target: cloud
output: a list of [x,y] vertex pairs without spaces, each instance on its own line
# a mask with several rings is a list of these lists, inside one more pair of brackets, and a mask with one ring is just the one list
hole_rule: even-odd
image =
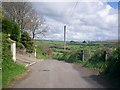
[[118,39],[118,14],[117,9],[116,9],[112,7],[106,2],[78,2],[76,8],[72,8],[75,6],[76,2],[38,2],[37,3],[33,3],[33,5],[36,9],[37,12],[45,18],[50,27],[50,29],[46,34],[46,35],[45,39],[56,40],[63,40],[63,28],[65,24],[67,27],[67,40],[83,41],[84,40],[103,40]]

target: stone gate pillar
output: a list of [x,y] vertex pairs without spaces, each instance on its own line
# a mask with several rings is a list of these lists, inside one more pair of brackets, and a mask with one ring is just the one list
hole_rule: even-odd
[[9,38],[9,39],[11,42],[11,48],[12,58],[14,61],[15,63],[16,61],[16,41],[14,41]]
[[11,50],[13,57],[14,62],[16,62],[16,42],[13,42],[11,45]]
[[35,55],[35,59],[36,57],[36,50],[35,48],[35,54],[34,52]]

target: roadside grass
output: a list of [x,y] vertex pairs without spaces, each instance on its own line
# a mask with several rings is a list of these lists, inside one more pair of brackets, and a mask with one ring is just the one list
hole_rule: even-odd
[[11,60],[6,60],[8,61],[4,60],[2,63],[2,69],[3,67],[2,72],[2,86],[3,88],[7,87],[10,83],[22,74],[27,71],[27,68],[26,68],[22,65],[15,63]]
[[2,70],[0,68],[0,89],[2,89]]
[[45,57],[42,52],[39,48],[36,48],[36,55],[37,59],[45,59]]
[[44,54],[40,48],[36,48],[36,55],[37,59],[41,59],[39,60],[43,59],[41,60],[53,59],[53,58],[48,56]]
[[84,61],[78,60],[74,63],[76,64],[80,64],[84,65],[86,62],[87,61],[82,62]]
[[96,68],[100,69],[104,69],[106,66],[104,65],[107,65],[103,62],[101,62],[95,63],[85,62],[83,65],[83,66],[91,68],[95,68],[96,70]]

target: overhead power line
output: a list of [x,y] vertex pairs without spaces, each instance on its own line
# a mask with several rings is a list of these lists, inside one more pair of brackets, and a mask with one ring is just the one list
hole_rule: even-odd
[[76,2],[70,15],[70,21],[68,22],[68,26],[69,26],[74,15],[74,12],[78,4],[79,0],[76,1],[78,2]]

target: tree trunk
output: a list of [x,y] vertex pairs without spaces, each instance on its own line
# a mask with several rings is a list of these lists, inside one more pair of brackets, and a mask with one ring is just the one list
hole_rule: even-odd
[[33,37],[33,41],[35,37],[35,34],[36,33],[32,32],[33,36],[32,39]]

